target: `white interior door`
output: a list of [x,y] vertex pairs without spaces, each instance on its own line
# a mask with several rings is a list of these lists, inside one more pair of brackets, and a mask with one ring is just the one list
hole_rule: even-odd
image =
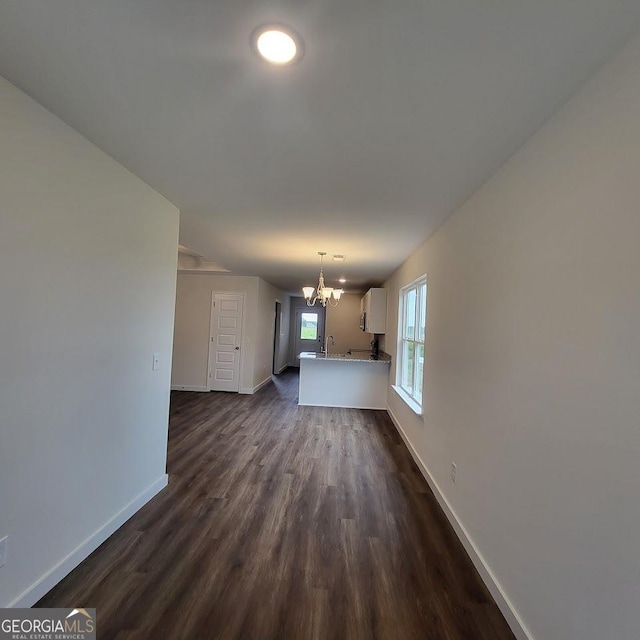
[[209,390],[238,392],[239,386],[241,356],[244,294],[219,293],[213,292],[212,297],[210,331],[209,368],[208,376],[209,384]]
[[323,349],[325,310],[321,307],[304,307],[296,309],[295,359],[295,364],[298,365],[297,356],[302,352],[319,352]]

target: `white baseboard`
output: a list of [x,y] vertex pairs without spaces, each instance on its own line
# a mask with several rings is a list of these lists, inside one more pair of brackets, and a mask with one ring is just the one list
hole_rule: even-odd
[[203,392],[207,392],[210,390],[206,386],[202,386],[180,385],[172,385],[170,390],[177,391],[184,391]]
[[276,373],[276,374],[280,374],[284,371],[291,365],[288,364],[284,364]]
[[518,640],[534,640],[533,636],[527,628],[474,542],[460,521],[458,517],[425,464],[407,437],[398,420],[389,407],[386,408],[387,412],[421,472],[434,494],[439,504],[456,533],[512,631]]
[[255,393],[260,389],[272,381],[271,375],[270,375],[254,387],[248,387],[240,388],[238,394],[251,395]]
[[298,402],[298,406],[324,407],[333,408],[345,408],[376,411],[377,410],[385,411],[387,407],[381,406],[370,406],[358,405],[354,403],[339,403],[337,402],[329,404],[325,404],[304,402]]
[[24,608],[31,607],[86,558],[111,535],[168,484],[168,475],[165,474],[128,504],[75,549],[29,587],[7,607],[13,608]]
[[272,378],[270,374],[269,376],[253,388],[252,393],[254,393],[271,382],[272,382]]

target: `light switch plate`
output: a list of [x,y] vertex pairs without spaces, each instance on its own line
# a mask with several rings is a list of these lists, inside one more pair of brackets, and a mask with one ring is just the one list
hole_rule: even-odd
[[160,356],[158,353],[154,353],[153,356],[153,370],[158,370],[160,365]]
[[8,536],[4,536],[0,541],[0,567],[5,566],[7,559],[7,554]]

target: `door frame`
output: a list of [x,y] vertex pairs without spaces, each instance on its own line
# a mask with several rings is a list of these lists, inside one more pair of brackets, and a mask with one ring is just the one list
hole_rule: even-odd
[[242,317],[241,328],[240,357],[238,377],[238,389],[237,393],[242,393],[242,375],[244,367],[244,348],[246,329],[246,317],[245,308],[246,296],[244,292],[236,291],[212,291],[211,296],[209,309],[210,313],[209,326],[207,369],[207,391],[212,391],[211,386],[212,382],[211,369],[214,351],[213,347],[214,343],[213,339],[214,335],[213,321],[214,317],[213,310],[213,306],[215,299],[215,295],[236,295],[242,297]]
[[274,326],[273,354],[272,361],[272,374],[277,375],[283,371],[287,366],[286,362],[282,370],[276,370],[277,361],[277,357],[280,350],[281,340],[283,336],[282,331],[283,318],[282,309],[282,302],[276,298],[274,305],[274,311],[275,315]]

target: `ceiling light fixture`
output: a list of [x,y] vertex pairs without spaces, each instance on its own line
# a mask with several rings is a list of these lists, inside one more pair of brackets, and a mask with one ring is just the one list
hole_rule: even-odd
[[[336,306],[344,292],[343,289],[335,289],[331,287],[326,287],[325,285],[322,264],[326,252],[318,252],[320,259],[320,269],[319,280],[316,290],[311,286],[306,286],[302,288],[304,296],[308,306],[314,306],[319,299],[324,308],[328,303],[332,306]],[[314,296],[314,291],[317,294]]]
[[281,66],[293,63],[301,59],[304,49],[302,40],[298,34],[288,26],[280,24],[272,24],[270,25],[263,25],[255,29],[252,34],[251,39],[252,46],[255,52],[265,60],[272,64]]

